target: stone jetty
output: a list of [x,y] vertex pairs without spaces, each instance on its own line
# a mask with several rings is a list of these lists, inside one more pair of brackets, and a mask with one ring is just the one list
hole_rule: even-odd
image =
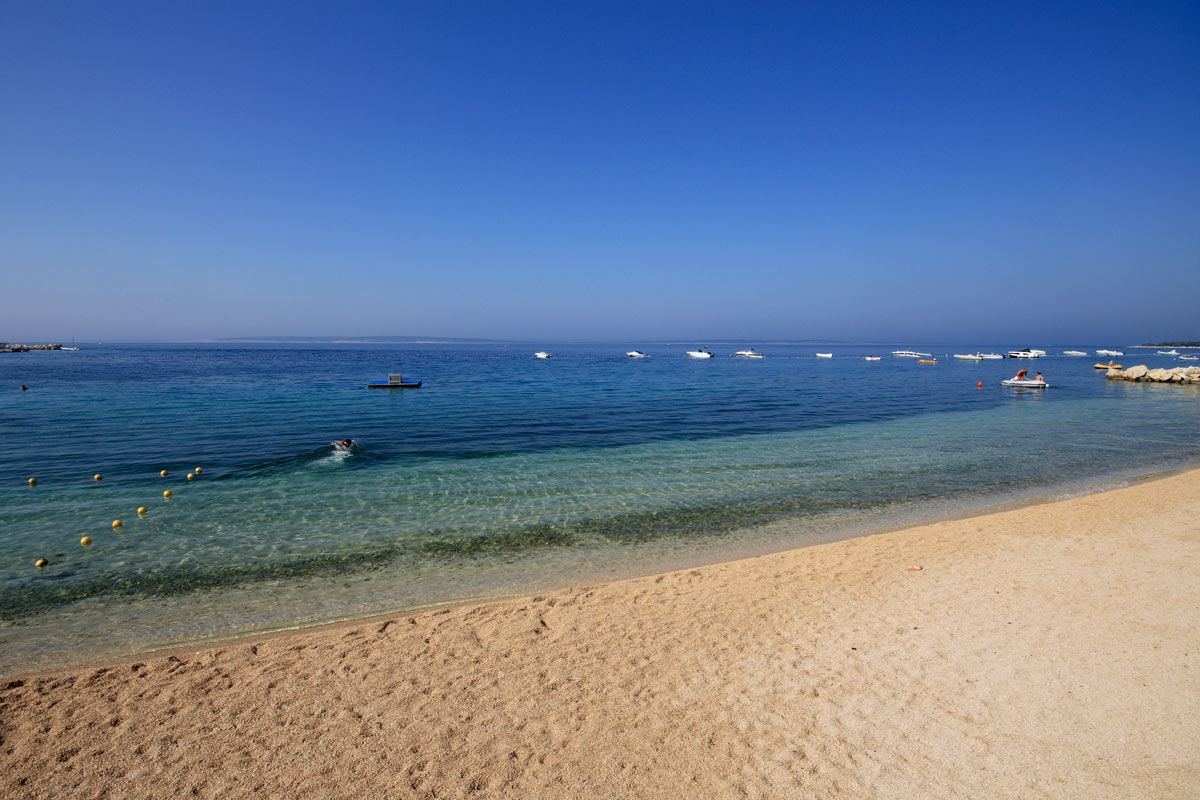
[[1181,367],[1170,369],[1157,368],[1150,369],[1144,365],[1138,365],[1124,370],[1118,369],[1109,369],[1106,374],[1107,380],[1120,380],[1144,382],[1174,383],[1187,384],[1200,384],[1200,366]]

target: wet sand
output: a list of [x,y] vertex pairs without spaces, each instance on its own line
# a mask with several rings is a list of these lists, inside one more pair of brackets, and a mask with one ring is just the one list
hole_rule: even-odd
[[1192,471],[1104,493],[647,578],[399,615],[142,657],[101,666],[9,678],[0,685],[0,797],[195,797],[824,798],[1182,798],[1200,795],[1200,471]]

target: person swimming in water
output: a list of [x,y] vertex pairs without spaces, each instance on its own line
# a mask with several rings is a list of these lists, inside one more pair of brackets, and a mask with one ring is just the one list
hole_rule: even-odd
[[353,447],[354,443],[352,439],[347,438],[343,440],[336,440],[330,443],[338,450],[349,450]]

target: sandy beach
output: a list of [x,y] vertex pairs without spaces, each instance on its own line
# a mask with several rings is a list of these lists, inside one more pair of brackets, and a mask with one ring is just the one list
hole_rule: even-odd
[[1200,794],[1200,471],[1190,471],[1104,493],[680,572],[523,598],[430,610],[170,652],[90,668],[12,677],[0,683],[0,795],[10,798],[269,797],[750,798],[1185,798]]

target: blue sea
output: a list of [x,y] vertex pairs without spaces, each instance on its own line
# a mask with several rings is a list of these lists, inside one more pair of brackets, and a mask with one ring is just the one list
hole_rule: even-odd
[[[83,345],[80,350],[0,354],[0,673],[69,665],[166,646],[385,611],[630,577],[1097,490],[1200,462],[1200,387],[1105,381],[1093,351],[1106,343],[1045,348],[1052,354],[1036,361],[954,361],[952,352],[976,352],[978,345],[755,345],[753,342],[711,346],[717,357],[692,361],[683,354],[698,344]],[[1042,370],[1052,387],[1035,391],[1000,386],[1019,367]],[[425,382],[416,390],[366,389],[393,371]],[[1175,359],[1135,349],[1121,363],[1179,367]],[[941,363],[924,366],[889,351],[909,347],[934,353]],[[749,361],[731,356],[749,344],[767,357]],[[348,453],[333,449],[331,439],[353,438]],[[625,350],[644,349],[649,358],[632,360]]]

